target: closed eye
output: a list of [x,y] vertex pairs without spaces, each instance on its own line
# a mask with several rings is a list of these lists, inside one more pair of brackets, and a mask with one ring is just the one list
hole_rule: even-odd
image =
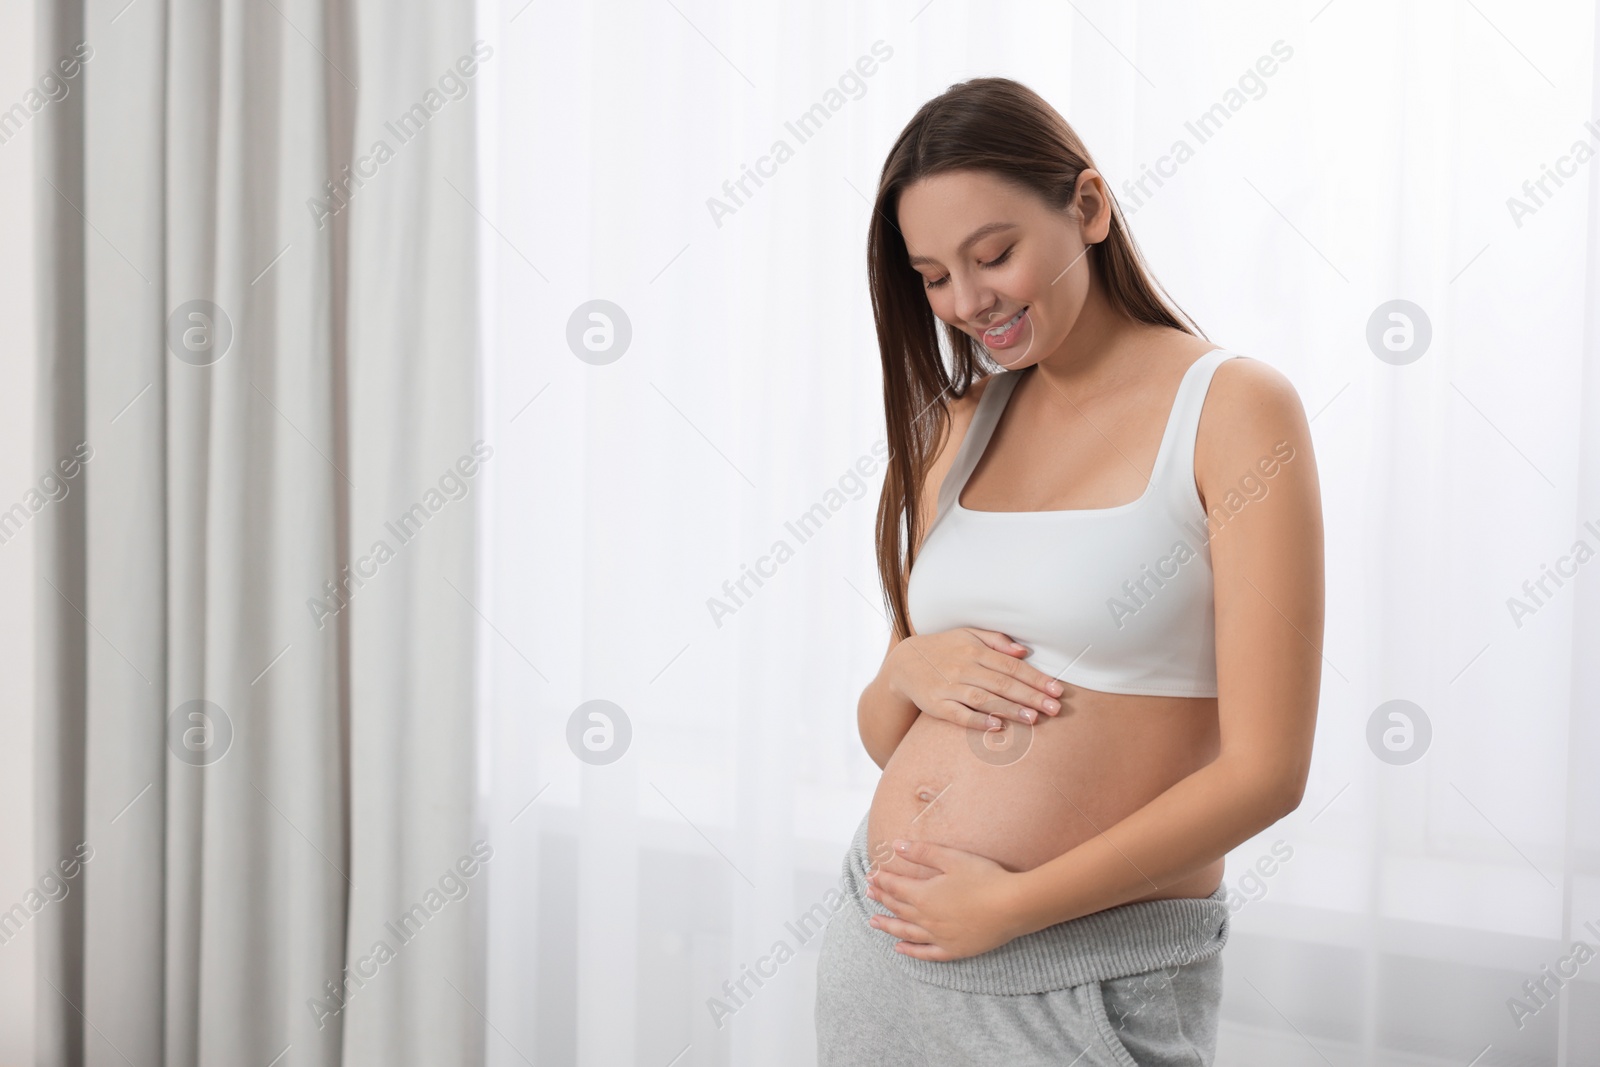
[[[991,268],[1004,264],[1008,259],[1015,247],[1015,245],[1009,247],[999,256],[995,259],[986,263],[980,261],[980,267]],[[925,281],[925,289],[934,289],[944,286],[949,278],[941,278],[933,281]]]

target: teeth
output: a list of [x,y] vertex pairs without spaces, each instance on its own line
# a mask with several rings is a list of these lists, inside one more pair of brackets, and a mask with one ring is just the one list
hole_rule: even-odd
[[999,326],[991,328],[985,331],[987,334],[1000,335],[1013,326],[1019,321],[1027,309],[1025,307],[1009,320]]

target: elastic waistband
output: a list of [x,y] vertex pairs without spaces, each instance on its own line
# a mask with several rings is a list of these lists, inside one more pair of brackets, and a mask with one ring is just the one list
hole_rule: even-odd
[[941,987],[971,993],[1017,995],[1045,992],[1206,960],[1220,953],[1228,938],[1230,913],[1224,884],[1208,898],[1173,898],[1129,903],[1063,922],[1022,936],[983,954],[949,961],[922,960],[894,951],[897,937],[868,925],[869,916],[890,914],[879,902],[866,896],[870,860],[867,845],[868,818],[864,815],[843,862],[841,880],[848,905],[833,920],[853,922],[884,957],[911,977]]

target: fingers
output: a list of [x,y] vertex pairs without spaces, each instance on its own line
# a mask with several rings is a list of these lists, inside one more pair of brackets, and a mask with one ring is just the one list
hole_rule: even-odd
[[[1005,634],[996,631],[963,627],[940,636],[953,637],[959,633],[966,635],[956,646],[944,645],[922,656],[924,666],[939,677],[929,695],[938,698],[938,710],[922,707],[936,716],[968,729],[990,730],[1003,728],[1006,721],[1032,725],[1043,715],[1059,715],[1065,685],[1017,657],[1029,652]],[[924,676],[919,687],[933,680]]]
[[939,868],[915,862],[900,854],[896,854],[890,861],[879,866],[878,870],[900,875],[910,878],[921,880],[927,880],[945,872]]
[[[1063,707],[1055,694],[1038,689],[1004,673],[994,673],[979,683],[981,687],[1007,699],[1020,708],[1027,707],[1037,714],[1058,715]],[[994,712],[993,707],[983,709]]]
[[908,915],[916,917],[916,909],[908,902],[893,895],[883,887],[883,879],[881,873],[868,888],[866,894],[869,898],[877,901],[894,914],[897,919]]
[[952,699],[946,699],[936,702],[931,709],[927,709],[925,713],[968,729],[983,731],[1003,729],[1005,724],[1001,718],[985,712],[976,711],[960,701]]
[[916,909],[908,898],[919,893],[926,880],[879,869],[869,880],[868,896],[874,896],[888,906],[892,904],[897,917],[916,918]]
[[941,962],[957,958],[951,952],[936,945],[928,944],[919,944],[907,941],[897,941],[894,947],[897,952],[920,959]]
[[1034,666],[1009,657],[983,656],[978,662],[996,673],[1000,673],[1032,689],[1041,696],[1060,697],[1067,691],[1067,686]]
[[905,941],[928,944],[933,941],[932,935],[916,924],[891,916],[873,915],[869,920],[869,924]]
[[976,636],[985,644],[999,652],[1014,656],[1022,656],[1027,654],[1027,649],[1014,641],[1008,636],[1000,632],[967,627],[968,631]]
[[[1030,724],[1037,720],[1039,712],[1001,696],[995,691],[1005,687],[1005,679],[991,675],[984,685],[955,685],[952,698],[975,712],[985,713],[991,718],[1006,719],[1016,722]],[[995,726],[980,726],[977,728],[999,728]]]
[[[991,717],[1030,725],[1036,722],[1041,714],[1056,714],[1060,705],[1048,698],[1003,676],[990,672],[977,684],[953,684],[950,698],[975,712]],[[974,723],[972,728],[985,729],[999,728],[992,725]],[[1001,695],[1006,690],[1014,699]]]
[[[991,730],[1003,728],[1006,720],[1016,723],[1031,725],[1037,722],[1041,714],[1053,716],[1059,714],[1061,706],[1057,701],[1008,679],[991,674],[983,685],[953,684],[937,716],[970,729]],[[1013,699],[1000,695],[999,690],[1005,690]]]

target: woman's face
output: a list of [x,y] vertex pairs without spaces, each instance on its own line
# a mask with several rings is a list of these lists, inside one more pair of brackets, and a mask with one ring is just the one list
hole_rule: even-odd
[[1014,371],[1038,362],[1059,349],[1077,321],[1090,291],[1087,247],[1104,239],[1109,230],[1110,210],[1102,179],[1093,169],[1081,172],[1071,213],[1052,208],[1031,192],[1013,185],[986,171],[962,170],[937,174],[907,186],[899,200],[898,221],[913,267],[920,275],[930,307],[939,319],[979,340],[997,363]]

